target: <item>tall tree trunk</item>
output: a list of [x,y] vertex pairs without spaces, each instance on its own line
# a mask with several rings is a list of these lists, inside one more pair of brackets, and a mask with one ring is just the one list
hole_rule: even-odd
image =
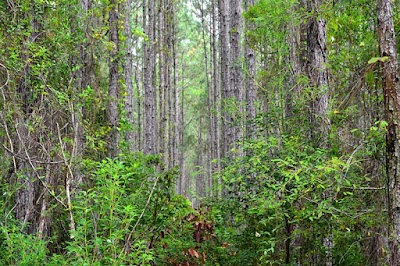
[[174,58],[172,57],[174,52],[173,42],[174,34],[174,16],[173,12],[174,6],[174,1],[167,0],[165,5],[166,15],[165,19],[166,27],[166,32],[164,33],[166,36],[166,49],[168,56],[166,59],[167,72],[168,76],[167,78],[168,86],[168,134],[169,135],[168,142],[168,165],[170,169],[175,165],[175,154],[176,128],[175,129],[176,121],[175,123],[176,115],[176,88],[174,85],[175,81],[174,70]]
[[126,39],[125,44],[126,53],[125,58],[123,62],[124,75],[126,88],[125,87],[126,92],[125,105],[127,116],[127,120],[131,128],[127,131],[126,135],[126,139],[130,151],[136,151],[136,144],[134,126],[136,125],[134,116],[135,112],[135,100],[133,82],[132,78],[134,74],[133,67],[133,40],[131,30],[131,23],[132,4],[132,0],[126,0],[124,4],[124,34]]
[[25,42],[27,46],[23,48],[22,56],[26,64],[23,70],[23,73],[18,86],[18,92],[20,95],[21,101],[20,105],[21,109],[20,117],[15,120],[15,135],[12,136],[15,142],[15,150],[17,154],[22,154],[24,159],[18,158],[16,163],[17,169],[15,174],[19,188],[15,195],[15,210],[16,218],[27,226],[23,229],[29,233],[37,232],[37,225],[35,222],[36,206],[35,201],[37,200],[36,193],[40,192],[39,184],[36,180],[37,174],[36,167],[30,159],[33,155],[40,157],[38,146],[36,144],[35,137],[30,134],[27,126],[32,118],[33,109],[35,108],[32,97],[33,93],[30,61],[30,53],[28,48],[28,44],[32,44],[38,41],[40,34],[40,26],[39,21],[40,15],[38,17],[33,3],[29,14],[25,14],[30,18],[30,33]]
[[241,48],[242,24],[242,5],[240,0],[229,1],[225,0],[220,0],[219,4],[220,20],[220,35],[221,57],[221,81],[222,95],[223,125],[222,156],[230,156],[234,157],[235,153],[228,153],[231,149],[235,148],[235,144],[241,135],[241,127],[238,125],[240,121],[241,107],[243,80],[241,62],[242,56]]
[[146,23],[144,23],[144,28],[148,36],[148,40],[144,46],[143,86],[144,100],[144,150],[145,154],[156,154],[158,145],[157,130],[157,113],[155,83],[154,81],[155,75],[154,71],[155,67],[155,27],[155,1],[151,0],[148,1],[144,0],[143,10],[144,8],[144,20],[146,20],[146,14],[148,19]]
[[173,69],[172,78],[172,84],[173,94],[172,96],[174,100],[174,117],[173,115],[174,123],[174,132],[173,130],[174,138],[172,150],[173,158],[173,166],[179,165],[179,153],[178,148],[180,141],[179,142],[180,137],[179,128],[180,130],[179,123],[180,116],[179,109],[179,98],[178,83],[179,79],[178,72],[177,57],[178,55],[176,50],[177,48],[177,27],[176,14],[179,11],[175,1],[171,1],[171,31],[172,29],[171,38],[171,49]]
[[327,62],[326,33],[326,23],[324,19],[320,17],[320,7],[322,4],[322,0],[313,0],[308,2],[308,9],[313,14],[308,23],[307,32],[307,43],[308,55],[307,70],[310,83],[315,90],[310,106],[311,116],[310,114],[311,124],[311,136],[317,147],[322,148],[328,148],[329,145],[328,140],[330,126],[330,122],[327,115],[328,107],[328,99],[329,95],[328,86],[328,74],[326,66]]
[[222,134],[221,153],[221,157],[225,157],[231,145],[234,135],[233,120],[232,116],[229,115],[227,106],[228,100],[231,95],[230,91],[231,85],[229,78],[230,78],[229,71],[229,54],[229,9],[227,0],[219,0],[219,25],[220,32],[219,36],[220,42],[220,50],[221,84],[220,82],[222,97],[221,107],[223,114],[222,119]]
[[393,19],[392,0],[378,0],[378,31],[380,50],[380,54],[382,58],[382,81],[384,96],[386,122],[388,123],[386,138],[386,166],[388,182],[388,203],[389,225],[388,233],[391,258],[390,259],[390,266],[400,265],[400,169],[400,79],[398,71],[398,59],[396,45],[396,40]]
[[165,2],[168,0],[159,0],[158,3],[158,28],[157,26],[158,34],[157,42],[158,46],[158,60],[159,62],[158,67],[159,89],[158,98],[159,114],[159,130],[158,134],[159,138],[159,143],[158,152],[163,155],[164,161],[166,165],[168,162],[168,142],[167,113],[167,107],[168,100],[169,84],[168,80],[169,78],[168,69],[169,67],[167,61],[169,56],[167,48],[167,38],[166,34],[167,28],[166,20],[167,13],[165,7]]
[[211,17],[211,24],[212,26],[211,35],[212,63],[212,84],[213,106],[214,110],[213,119],[213,129],[214,140],[212,149],[213,151],[213,159],[216,159],[216,163],[214,167],[214,171],[219,171],[221,168],[221,108],[221,104],[220,69],[218,49],[217,36],[218,27],[217,18],[218,17],[217,12],[216,0],[211,0],[211,8],[212,12]]
[[110,51],[109,66],[109,101],[107,111],[107,118],[110,126],[110,130],[108,148],[108,156],[112,158],[117,156],[119,152],[119,133],[118,129],[119,125],[119,114],[118,109],[119,91],[119,87],[118,83],[119,79],[119,64],[118,60],[119,46],[119,34],[118,1],[114,0],[110,0],[109,23],[109,41],[114,45]]
[[[245,84],[246,92],[245,90],[246,110],[246,136],[249,138],[254,138],[254,130],[255,132],[254,124],[254,120],[256,116],[256,111],[255,104],[257,96],[257,91],[255,82],[256,74],[256,70],[255,66],[256,60],[255,56],[256,56],[255,52],[250,46],[250,41],[246,33],[245,40],[245,53],[246,75]],[[245,7],[246,11],[252,6],[254,5],[254,0],[245,0]],[[254,30],[254,25],[250,22],[246,22],[246,31]]]
[[[198,9],[201,21],[201,34],[204,57],[203,56],[204,69],[204,73],[206,82],[207,98],[207,111],[209,119],[208,124],[208,133],[206,136],[207,140],[206,141],[207,148],[202,148],[200,153],[204,158],[201,159],[204,168],[204,172],[201,179],[205,184],[201,184],[204,188],[209,186],[212,172],[212,168],[213,152],[212,146],[214,142],[213,125],[213,101],[212,97],[213,97],[211,85],[210,81],[209,64],[209,50],[207,46],[207,39],[208,35],[206,33],[207,29],[206,16],[205,11],[206,13],[207,8],[203,6],[205,1],[196,1],[194,6]],[[196,182],[196,188],[198,183],[200,182]]]
[[[307,69],[310,86],[314,89],[315,93],[312,97],[310,105],[311,135],[314,145],[318,148],[329,149],[329,138],[330,122],[328,116],[328,101],[329,95],[327,63],[326,32],[326,24],[325,19],[321,18],[320,9],[323,0],[313,0],[308,2],[308,9],[312,14],[307,26]],[[325,258],[321,258],[320,263],[329,266],[333,266],[333,244],[332,227],[328,224],[328,230],[324,235],[322,240],[325,251]],[[331,193],[328,188],[324,196],[327,199],[331,198]],[[328,221],[331,219],[327,216]]]
[[178,182],[177,187],[177,192],[182,195],[187,195],[186,186],[185,164],[184,149],[185,140],[184,135],[185,127],[184,123],[185,123],[184,115],[185,105],[184,106],[185,101],[184,100],[185,94],[184,71],[185,67],[183,61],[181,64],[182,69],[181,70],[181,88],[180,99],[179,114],[180,112],[179,119],[179,131],[178,129],[179,135],[179,163],[180,173]]
[[231,141],[230,139],[228,145],[232,147],[239,148],[239,146],[235,143],[242,138],[243,132],[242,127],[243,119],[242,115],[243,111],[242,103],[243,97],[243,78],[242,55],[242,43],[241,41],[243,33],[242,1],[243,0],[231,0],[229,3],[229,32],[230,44],[229,69],[230,67],[229,76],[229,86],[228,99],[232,99],[235,104],[234,109],[234,120],[230,119],[231,124],[230,127],[233,127],[233,133]]
[[143,151],[143,125],[142,104],[142,100],[143,96],[142,95],[141,76],[141,72],[137,66],[136,68],[135,74],[136,86],[136,102],[137,122],[137,150],[139,151]]
[[[83,104],[72,102],[70,104],[71,120],[73,129],[74,139],[71,156],[75,160],[70,162],[70,164],[65,163],[67,169],[71,170],[66,173],[65,188],[66,192],[70,224],[70,230],[72,233],[75,229],[75,222],[72,213],[72,200],[78,192],[83,181],[83,175],[78,164],[79,160],[83,157],[84,145],[84,127],[83,123],[84,117],[84,109]],[[72,65],[80,67],[75,71],[71,73],[75,82],[74,85],[75,95],[79,95],[81,91],[86,89],[90,85],[93,68],[93,59],[89,51],[90,45],[89,41],[80,43],[78,50],[79,52],[79,57],[71,57]],[[90,35],[90,21],[88,18],[89,11],[91,8],[91,0],[80,0],[80,9],[75,19],[72,24],[73,26],[71,30],[73,32],[78,32],[81,30],[84,36]],[[40,220],[38,224],[42,224]],[[76,24],[78,28],[75,27]]]
[[[216,148],[217,137],[216,132],[217,121],[216,119],[217,105],[215,101],[215,95],[217,92],[214,79],[218,76],[214,69],[214,64],[217,63],[213,61],[218,59],[214,53],[216,49],[214,45],[214,38],[215,24],[214,20],[215,14],[214,1],[210,0],[210,6],[211,8],[209,14],[209,30],[208,41],[210,59],[209,60],[205,58],[205,61],[209,61],[210,77],[208,86],[208,104],[209,126],[209,160],[208,165],[209,171],[208,187],[211,188],[213,187],[213,174],[215,167],[214,159],[217,159]],[[209,196],[212,197],[212,191],[210,188],[209,192]],[[206,34],[207,33],[203,26],[203,33]],[[206,41],[206,37],[204,35],[203,40]],[[204,45],[205,50],[208,46]]]
[[205,174],[203,170],[204,168],[204,147],[202,130],[203,122],[203,118],[201,115],[199,118],[198,139],[198,145],[197,150],[198,148],[197,161],[197,166],[199,167],[199,171],[196,175],[195,183],[196,195],[194,205],[195,208],[199,208],[201,203],[201,199],[205,196]]
[[[72,58],[73,65],[78,65],[79,67],[76,71],[72,73],[75,82],[74,87],[76,96],[90,84],[90,70],[93,64],[92,59],[88,50],[89,43],[87,42],[80,43],[79,50],[79,54],[78,58]],[[72,119],[74,131],[74,153],[71,155],[75,158],[83,156],[84,142],[84,137],[83,116],[84,111],[82,105],[76,104],[73,110],[70,110],[72,114]],[[88,12],[91,7],[91,0],[80,0],[80,10],[72,25],[78,25],[83,32],[84,35],[88,34],[89,28]],[[72,181],[74,187],[78,187],[81,183],[83,178],[77,165],[74,176],[76,180]],[[74,32],[79,31],[74,26],[71,30]]]
[[[301,40],[301,27],[304,27],[304,23],[299,25],[292,23],[296,25],[289,25],[287,40],[289,46],[289,50],[288,59],[290,63],[290,70],[288,84],[288,89],[285,94],[285,117],[290,119],[293,115],[293,102],[299,90],[297,83],[298,78],[303,72],[301,56],[301,52],[306,47],[299,46],[303,43]],[[292,6],[293,13],[298,11],[300,8],[300,4],[295,5],[297,6]],[[284,128],[287,130],[291,131],[290,128]],[[287,125],[290,127],[290,121]]]

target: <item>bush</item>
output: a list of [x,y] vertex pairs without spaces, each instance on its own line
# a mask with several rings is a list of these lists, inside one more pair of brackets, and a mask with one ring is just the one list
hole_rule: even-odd
[[234,254],[227,257],[229,265],[282,265],[297,262],[308,266],[312,261],[322,263],[328,251],[322,243],[324,238],[328,238],[341,245],[334,248],[332,256],[342,263],[349,263],[353,265],[364,265],[362,250],[354,243],[361,240],[362,235],[360,228],[364,230],[370,226],[370,220],[380,216],[360,199],[368,196],[364,190],[358,190],[360,186],[368,184],[368,179],[364,177],[358,163],[352,155],[339,157],[331,156],[325,150],[313,148],[296,137],[291,136],[280,139],[273,138],[250,141],[244,145],[244,155],[229,163],[219,176],[223,181],[225,197],[217,202],[214,212],[222,223],[216,230],[218,238],[227,240],[228,254]]
[[[183,254],[193,243],[193,230],[192,223],[186,221],[186,217],[195,212],[188,200],[174,193],[174,183],[178,175],[178,169],[164,170],[159,156],[146,156],[139,153],[128,155],[122,155],[115,159],[105,159],[101,161],[85,160],[82,171],[86,176],[85,186],[80,188],[72,203],[72,212],[75,223],[75,230],[70,232],[60,231],[54,232],[63,235],[69,235],[70,239],[65,243],[56,243],[65,249],[55,249],[56,254],[51,254],[48,249],[52,244],[51,239],[43,239],[37,236],[24,233],[22,223],[12,217],[12,210],[7,220],[0,220],[2,227],[0,238],[0,265],[58,265],[164,265],[177,254]],[[64,215],[57,218],[62,220],[68,218]],[[57,221],[63,225],[67,221]]]

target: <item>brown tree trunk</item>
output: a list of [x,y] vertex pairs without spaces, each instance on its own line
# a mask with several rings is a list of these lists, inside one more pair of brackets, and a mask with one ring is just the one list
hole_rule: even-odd
[[145,21],[147,16],[147,22],[144,23],[144,28],[149,40],[144,44],[143,81],[144,105],[144,154],[156,154],[158,145],[157,130],[157,114],[156,97],[155,84],[154,80],[155,76],[154,72],[155,68],[155,4],[153,0],[148,1],[144,0],[143,10],[144,8],[144,19]]
[[174,106],[174,139],[172,150],[173,158],[173,166],[180,165],[179,160],[180,162],[180,154],[179,150],[181,130],[180,125],[180,115],[181,115],[179,107],[179,95],[178,86],[179,78],[178,71],[179,73],[178,67],[178,63],[177,42],[176,44],[177,38],[177,27],[176,14],[179,11],[178,6],[175,1],[171,1],[172,8],[171,12],[172,30],[172,37],[171,41],[172,49],[173,76],[173,81],[172,86],[173,90]]
[[166,48],[168,55],[166,62],[167,67],[168,95],[168,135],[168,163],[169,169],[176,165],[175,154],[176,132],[176,87],[174,86],[176,77],[174,68],[175,66],[175,58],[173,58],[174,52],[174,1],[167,0],[165,5],[166,13],[165,21],[166,25],[166,32],[164,33],[166,36]]
[[398,71],[398,62],[395,33],[393,19],[393,9],[391,0],[378,0],[378,31],[380,50],[380,54],[382,58],[382,82],[384,95],[385,113],[386,121],[388,124],[386,138],[386,166],[388,182],[388,204],[389,226],[388,232],[389,236],[390,258],[390,265],[395,266],[400,264],[400,168],[400,88],[400,79]]
[[119,23],[118,4],[116,0],[110,0],[109,23],[109,40],[113,45],[113,46],[110,52],[109,65],[109,101],[107,111],[107,117],[110,128],[108,148],[108,157],[113,158],[117,156],[119,152],[119,133],[118,129],[119,125],[119,114],[118,110],[119,92],[119,68],[118,56],[119,50]]
[[126,51],[125,58],[123,62],[124,75],[126,88],[126,92],[125,105],[127,116],[127,120],[131,128],[127,131],[126,135],[126,139],[130,151],[136,151],[136,144],[134,126],[136,125],[134,116],[135,110],[135,101],[133,81],[132,79],[134,74],[133,69],[133,40],[131,30],[131,25],[132,2],[131,0],[127,0],[124,4],[124,36],[126,37],[125,46]]
[[[288,89],[285,94],[285,118],[292,118],[293,114],[293,106],[296,95],[299,91],[299,87],[297,84],[297,80],[299,76],[303,73],[302,63],[302,59],[301,52],[305,53],[304,52],[304,45],[301,46],[302,42],[301,37],[301,28],[304,27],[304,23],[299,25],[289,25],[287,41],[289,45],[289,50],[288,59],[290,63],[290,71],[288,83]],[[301,5],[297,5],[292,8],[293,12],[299,12]],[[285,129],[290,131],[290,128],[285,128]],[[290,122],[288,126],[290,127]]]
[[159,84],[158,89],[159,123],[159,129],[158,133],[159,139],[159,143],[158,152],[163,155],[164,163],[168,165],[168,140],[167,115],[169,86],[169,76],[168,71],[169,67],[167,62],[169,55],[167,47],[167,41],[168,37],[166,35],[167,31],[166,18],[167,14],[164,3],[168,0],[158,0],[158,16],[157,20],[158,24],[157,29],[158,36],[157,40],[158,50],[158,72]]
[[[27,63],[24,68],[18,87],[18,91],[21,100],[20,103],[21,108],[20,117],[15,120],[15,134],[13,136],[16,154],[21,154],[21,157],[16,160],[16,164],[15,175],[18,186],[18,190],[15,194],[15,210],[16,218],[20,220],[26,226],[24,230],[29,233],[33,233],[37,231],[37,225],[35,222],[37,211],[35,201],[37,200],[36,196],[40,189],[39,183],[36,181],[37,173],[35,165],[30,159],[33,156],[40,157],[40,153],[34,137],[30,134],[27,126],[32,118],[33,109],[35,108],[32,96],[32,82],[30,62],[30,53],[27,47],[24,47],[22,54],[23,59]],[[31,44],[37,42],[40,35],[40,25],[33,6],[29,12],[30,21],[31,31],[29,36],[25,41],[26,44]]]
[[221,83],[220,82],[222,97],[221,108],[223,113],[222,118],[222,122],[221,157],[225,157],[232,143],[234,135],[233,120],[232,116],[229,115],[227,106],[228,100],[231,95],[230,91],[231,85],[229,78],[230,78],[229,71],[230,71],[229,64],[230,60],[229,59],[230,54],[229,51],[229,4],[227,0],[219,0],[219,26],[220,32],[219,36],[220,44],[220,51]]
[[[322,0],[313,0],[308,2],[308,9],[312,14],[307,26],[307,70],[309,82],[315,93],[313,93],[310,105],[310,134],[316,148],[329,149],[329,139],[330,121],[328,117],[328,101],[329,95],[327,63],[326,32],[326,21],[321,17],[320,8],[322,4]],[[329,224],[328,229],[325,233],[322,240],[325,251],[325,257],[322,257],[318,263],[328,266],[333,266],[333,242],[332,229]],[[331,193],[328,188],[324,196],[327,199],[331,198]],[[327,216],[326,219],[329,221],[331,217]]]
[[201,199],[205,196],[205,174],[203,170],[205,165],[204,164],[204,149],[203,144],[204,146],[202,130],[203,122],[203,117],[199,117],[198,139],[198,145],[197,150],[198,148],[197,161],[197,165],[199,169],[199,170],[195,177],[195,183],[196,195],[194,205],[195,208],[199,208],[201,203]]
[[308,8],[313,14],[308,23],[307,34],[307,52],[308,56],[307,69],[310,85],[314,88],[315,93],[310,104],[311,134],[312,138],[315,143],[316,147],[323,148],[329,148],[328,139],[330,126],[330,122],[327,115],[328,107],[328,99],[329,95],[328,86],[328,74],[326,66],[327,62],[326,33],[326,23],[324,19],[320,17],[319,10],[322,4],[321,0],[308,1]]
[[[82,42],[79,48],[79,53],[78,62],[74,62],[74,65],[80,65],[79,69],[72,73],[75,82],[74,86],[76,96],[83,90],[87,88],[91,80],[91,71],[93,64],[93,60],[89,52],[89,42]],[[69,110],[72,112],[72,122],[74,130],[74,152],[71,157],[80,158],[83,156],[84,142],[84,128],[83,124],[84,114],[84,110],[83,106],[79,104],[75,104],[73,110]],[[81,10],[76,17],[77,21],[72,25],[81,23],[84,34],[89,34],[89,24],[88,13],[91,7],[91,0],[81,0],[80,3]],[[76,188],[80,186],[83,178],[79,168],[79,166],[75,166],[74,176],[74,180],[72,180],[72,186]],[[75,32],[76,28],[70,29]],[[76,58],[72,58],[73,62]]]
[[[244,47],[245,51],[246,77],[245,81],[246,85],[245,86],[246,90],[245,94],[246,106],[246,136],[249,138],[254,138],[255,127],[254,120],[256,116],[256,111],[255,104],[257,96],[257,91],[255,82],[256,74],[256,70],[255,66],[256,60],[256,55],[254,50],[250,46],[248,35],[245,35],[245,43]],[[245,7],[246,11],[252,6],[254,5],[254,0],[245,0]],[[250,31],[254,29],[254,25],[250,22],[246,22],[246,31]]]
[[243,113],[242,107],[243,93],[243,78],[242,55],[242,43],[241,41],[243,33],[242,1],[243,0],[231,0],[229,3],[229,36],[230,40],[229,73],[229,81],[230,83],[228,87],[229,90],[227,99],[232,99],[235,104],[234,108],[234,121],[230,116],[230,121],[232,124],[228,126],[232,128],[232,139],[229,140],[228,149],[233,147],[238,150],[241,147],[235,143],[243,136],[242,124],[243,122],[242,112]]
[[181,81],[180,102],[179,109],[178,113],[180,114],[179,117],[179,131],[178,129],[179,135],[179,159],[178,157],[180,172],[179,179],[177,183],[177,192],[182,195],[187,195],[186,186],[185,164],[184,149],[185,140],[184,136],[185,136],[184,132],[185,126],[184,127],[185,119],[184,112],[185,108],[184,101],[185,94],[184,71],[185,67],[183,61],[181,64],[182,69],[181,70]]
[[212,12],[211,17],[212,21],[211,22],[212,27],[211,34],[212,63],[212,86],[213,104],[214,112],[212,117],[213,119],[213,127],[212,129],[214,137],[213,138],[214,141],[212,146],[213,154],[213,159],[216,159],[216,162],[213,168],[214,171],[219,171],[221,168],[221,116],[221,102],[220,71],[219,56],[217,46],[217,31],[218,27],[217,18],[217,10],[216,0],[211,0],[211,8]]
[[[206,82],[207,98],[207,111],[209,120],[208,123],[208,133],[206,136],[206,141],[204,142],[204,148],[202,143],[199,139],[199,149],[201,145],[202,149],[198,151],[200,152],[198,156],[202,156],[204,158],[198,158],[198,162],[202,162],[204,169],[203,173],[199,175],[196,181],[196,192],[197,196],[200,196],[197,192],[201,191],[205,191],[205,188],[210,186],[211,181],[212,169],[213,151],[212,146],[214,142],[213,121],[212,109],[214,108],[213,101],[212,96],[213,98],[212,90],[210,82],[209,61],[209,50],[207,46],[207,38],[208,36],[206,32],[207,31],[206,14],[207,7],[204,7],[204,4],[208,5],[202,1],[195,1],[195,6],[199,13],[201,21],[201,34],[204,58],[204,73]],[[203,189],[197,190],[199,184]],[[202,134],[200,132],[198,136],[199,138]],[[201,185],[200,181],[205,183]],[[204,118],[200,117],[200,121]],[[203,195],[200,197],[205,197]],[[201,130],[201,127],[198,129]]]
[[[66,175],[65,186],[65,191],[67,198],[68,211],[71,234],[75,229],[75,223],[71,207],[72,206],[71,202],[80,188],[83,182],[83,175],[78,163],[83,156],[84,148],[84,127],[83,123],[84,117],[84,109],[83,104],[72,102],[70,104],[71,120],[73,129],[74,139],[71,156],[75,159],[69,163],[65,162],[65,165],[68,170]],[[79,49],[79,57],[71,57],[72,64],[80,67],[72,73],[73,78],[75,82],[74,87],[75,95],[79,95],[81,91],[87,89],[91,81],[93,66],[93,59],[89,52],[90,43],[88,41],[80,43]],[[74,32],[80,31],[74,26],[79,24],[84,35],[89,35],[90,21],[88,18],[89,11],[91,7],[91,0],[80,0],[80,10],[77,15],[76,20],[71,24],[74,25],[71,30]],[[39,224],[44,227],[40,220]],[[61,140],[59,145],[63,145]]]

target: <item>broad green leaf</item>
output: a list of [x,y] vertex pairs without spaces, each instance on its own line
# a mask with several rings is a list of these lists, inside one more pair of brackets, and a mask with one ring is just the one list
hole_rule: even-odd
[[383,56],[385,57],[372,57],[368,62],[368,64],[373,64],[379,61],[382,62],[384,62],[388,60],[390,58],[387,56]]

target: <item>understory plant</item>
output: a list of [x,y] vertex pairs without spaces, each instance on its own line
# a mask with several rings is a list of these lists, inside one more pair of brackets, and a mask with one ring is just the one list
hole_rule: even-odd
[[[10,210],[5,217],[0,220],[2,227],[0,237],[0,265],[139,265],[166,265],[168,261],[174,260],[179,261],[190,247],[194,247],[193,232],[193,221],[186,219],[191,215],[197,215],[188,200],[174,192],[175,180],[178,173],[177,169],[165,170],[159,156],[146,156],[138,154],[121,155],[113,160],[108,158],[100,161],[84,160],[82,171],[86,178],[85,185],[76,189],[76,193],[71,203],[72,219],[63,214],[58,219],[64,219],[65,227],[57,232],[65,237],[55,235],[59,248],[55,249],[52,240],[38,235],[31,235],[24,232],[22,222],[14,218]],[[74,225],[69,227],[76,229],[67,231],[67,224],[70,220],[74,220]]]
[[107,159],[100,162],[86,161],[85,165],[90,175],[90,181],[86,189],[82,189],[76,199],[73,207],[76,224],[76,231],[70,232],[72,238],[67,248],[70,260],[80,265],[124,265],[128,264],[141,265],[148,265],[160,259],[160,252],[155,249],[158,243],[164,240],[166,234],[176,227],[176,222],[181,220],[192,211],[190,202],[174,193],[174,183],[178,173],[176,169],[164,170],[159,156],[144,156],[140,154],[122,156],[116,159]]
[[[271,137],[248,141],[244,145],[244,155],[234,158],[218,176],[222,181],[222,192],[225,196],[213,203],[213,214],[217,221],[216,237],[226,241],[226,258],[231,265],[311,265],[322,263],[328,254],[333,257],[336,265],[367,265],[367,256],[361,247],[367,232],[372,229],[375,223],[381,221],[384,215],[369,205],[369,199],[377,191],[370,187],[370,179],[364,175],[357,152],[340,156],[331,155],[327,150],[315,148],[294,136],[284,136],[280,138]],[[324,241],[330,241],[331,245],[324,245]]]

